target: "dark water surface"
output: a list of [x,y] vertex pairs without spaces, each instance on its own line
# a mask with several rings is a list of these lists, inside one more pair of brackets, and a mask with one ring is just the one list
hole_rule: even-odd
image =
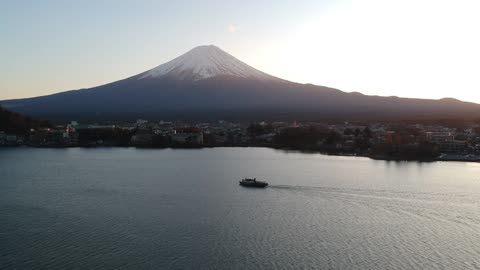
[[[317,154],[290,153],[264,148],[221,148],[197,150],[146,150],[130,148],[82,149],[45,149],[13,148],[0,150],[0,268],[7,269],[480,269],[480,164],[448,162],[425,163],[376,161],[364,158],[326,156]],[[239,187],[237,180],[245,176],[255,176],[270,183],[271,187],[263,190]]]

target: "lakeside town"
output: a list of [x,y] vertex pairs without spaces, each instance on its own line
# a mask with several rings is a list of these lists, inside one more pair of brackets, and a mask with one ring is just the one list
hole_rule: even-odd
[[150,121],[139,119],[135,122],[81,123],[75,121],[62,125],[52,125],[46,128],[32,128],[27,133],[17,134],[0,130],[0,146],[63,147],[108,147],[119,146],[126,147],[165,148],[240,147],[256,146],[324,153],[332,155],[348,155],[365,156],[377,159],[398,160],[441,160],[480,161],[480,125],[476,122],[464,122],[448,121],[432,123],[354,123],[276,122],[234,123],[226,121],[218,121],[211,123],[197,123],[161,121]]

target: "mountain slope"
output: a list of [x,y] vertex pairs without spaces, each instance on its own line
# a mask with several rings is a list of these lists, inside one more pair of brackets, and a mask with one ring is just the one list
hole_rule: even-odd
[[357,119],[472,118],[480,118],[480,105],[450,99],[438,100],[409,99],[390,97],[367,96],[357,93],[346,93],[336,89],[319,86],[300,84],[283,80],[256,70],[214,46],[200,46],[173,60],[150,70],[126,79],[93,88],[65,92],[47,96],[24,99],[0,101],[2,105],[18,112],[45,118],[66,120],[71,119],[133,119],[142,117],[160,119],[196,119],[200,120],[215,119],[258,120],[282,120]]
[[48,127],[51,125],[45,121],[40,121],[32,119],[29,117],[21,115],[17,113],[8,111],[0,106],[0,132],[12,133],[17,134],[27,134],[31,128]]

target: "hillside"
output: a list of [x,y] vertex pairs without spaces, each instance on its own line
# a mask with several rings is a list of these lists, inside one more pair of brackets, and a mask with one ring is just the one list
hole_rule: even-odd
[[51,125],[46,121],[41,121],[35,120],[27,116],[22,115],[14,112],[9,111],[0,106],[0,130],[7,133],[22,134],[26,134],[32,128],[47,127]]

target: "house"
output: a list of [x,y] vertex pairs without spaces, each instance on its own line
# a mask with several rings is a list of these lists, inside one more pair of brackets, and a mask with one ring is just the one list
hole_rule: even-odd
[[11,146],[16,145],[17,143],[17,135],[13,134],[6,134],[5,137],[5,144]]
[[468,149],[468,145],[466,141],[454,140],[452,141],[445,141],[438,143],[440,148],[440,151],[443,153],[460,153],[464,152]]
[[454,134],[451,132],[426,132],[425,135],[426,141],[429,142],[435,143],[444,142],[453,142],[455,138]]

